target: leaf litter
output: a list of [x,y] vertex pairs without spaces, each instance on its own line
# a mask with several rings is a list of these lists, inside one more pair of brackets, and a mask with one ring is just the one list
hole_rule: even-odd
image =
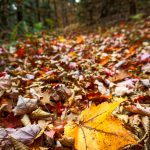
[[[109,30],[103,35],[97,33],[73,35],[66,37],[55,34],[42,35],[38,34],[34,35],[30,38],[18,39],[16,46],[3,45],[1,48],[0,61],[0,146],[4,149],[29,149],[33,150],[50,149],[88,149],[92,150],[97,149],[111,150],[124,149],[149,149],[150,145],[149,141],[150,123],[149,119],[150,113],[150,97],[149,93],[150,81],[149,75],[150,71],[150,33],[149,35],[150,21],[148,17],[143,20],[130,24],[119,25]],[[116,96],[121,101],[115,102]]]

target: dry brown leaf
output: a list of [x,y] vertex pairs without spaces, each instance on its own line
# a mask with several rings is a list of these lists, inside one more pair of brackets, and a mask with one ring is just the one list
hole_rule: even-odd
[[17,106],[13,109],[14,115],[21,115],[32,112],[32,111],[36,109],[37,105],[37,101],[39,100],[35,99],[25,98],[21,96],[19,96],[18,99]]
[[38,138],[43,134],[47,127],[49,123],[50,122],[43,122],[43,125],[41,122],[41,126],[39,127],[41,127],[41,131],[39,132],[35,138],[36,140]]
[[37,109],[31,113],[32,118],[43,118],[50,117],[50,113],[44,111],[40,108]]
[[126,54],[126,58],[128,58],[135,54],[136,52],[136,48],[139,46],[136,44],[132,46],[129,48],[129,51],[127,55]]
[[10,139],[15,149],[16,150],[29,150],[29,148],[21,142],[20,142],[14,138],[10,136]]
[[145,116],[149,116],[150,118],[150,107],[146,107],[146,108],[137,103],[136,105],[129,105],[125,107],[126,109],[127,110],[134,113],[140,114]]
[[111,58],[112,57],[108,55],[108,56],[103,57],[100,61],[99,63],[103,66],[108,63]]
[[10,88],[11,84],[10,76],[9,75],[5,75],[5,76],[0,77],[0,89],[1,91],[4,90],[8,90],[6,89]]
[[112,77],[109,78],[110,81],[115,82],[123,80],[125,78],[129,77],[129,76],[126,71],[122,70],[117,74],[116,74]]
[[73,137],[75,140],[75,148],[78,150],[90,150],[94,148],[96,150],[102,149],[103,150],[116,150],[129,144],[137,144],[136,140],[133,138],[123,126],[121,121],[111,116],[112,112],[123,100],[122,98],[118,98],[117,100],[112,103],[108,103],[106,102],[101,104],[97,106],[93,106],[89,108],[84,110],[81,114],[79,119],[79,123],[74,122],[70,122],[65,126],[64,133],[65,136]]
[[27,114],[23,115],[23,117],[21,119],[22,124],[25,126],[32,124],[31,123],[29,116]]
[[50,95],[48,91],[44,91],[43,93],[40,87],[35,87],[34,89],[39,96],[40,97],[42,98],[40,100],[41,104],[45,105],[48,104],[53,105],[51,101],[50,100]]

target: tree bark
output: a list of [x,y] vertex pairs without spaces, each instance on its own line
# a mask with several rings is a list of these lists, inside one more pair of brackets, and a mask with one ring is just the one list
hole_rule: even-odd
[[36,2],[36,6],[37,12],[36,10],[37,14],[37,21],[40,22],[41,21],[41,17],[39,9],[40,8],[39,5],[39,0],[34,1]]
[[130,10],[128,11],[130,11],[130,15],[135,15],[136,13],[136,0],[129,0],[129,6]]
[[57,9],[57,5],[56,0],[53,0],[54,9],[55,19],[55,26],[58,27],[59,26],[58,23],[58,18]]
[[17,22],[19,22],[23,20],[23,0],[17,0]]

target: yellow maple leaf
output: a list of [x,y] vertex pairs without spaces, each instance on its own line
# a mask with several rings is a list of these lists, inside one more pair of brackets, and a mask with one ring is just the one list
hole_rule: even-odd
[[65,42],[66,41],[64,37],[63,36],[59,36],[58,38],[60,42]]
[[118,98],[117,100],[112,103],[108,103],[106,102],[101,104],[97,106],[91,106],[91,107],[84,110],[81,114],[79,118],[79,123],[69,121],[67,125],[65,125],[64,131],[64,135],[66,136],[73,137],[75,141],[75,148],[78,150],[116,150],[127,145],[132,144],[137,144],[136,140],[131,135],[123,126],[121,121],[111,115],[113,110],[123,101],[125,101],[121,98]]

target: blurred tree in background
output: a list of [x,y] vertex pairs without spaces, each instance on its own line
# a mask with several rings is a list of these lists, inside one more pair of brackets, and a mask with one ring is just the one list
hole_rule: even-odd
[[106,22],[112,20],[124,20],[128,19],[131,15],[135,15],[137,13],[146,13],[146,14],[150,13],[149,9],[150,5],[150,0],[81,0],[78,12],[80,17],[80,21],[82,22],[86,22],[90,24],[93,24],[102,22]]
[[77,22],[81,23],[90,24],[97,24],[103,22],[107,23],[108,20],[117,20],[128,19],[130,15],[135,15],[136,13],[140,13],[144,11],[144,13],[149,13],[150,0],[123,0],[125,1],[117,0],[34,0],[36,1],[30,0],[0,0],[0,38],[5,38],[5,36],[11,32],[14,34],[24,34],[30,32],[37,32],[43,29],[48,29],[63,28],[71,24],[77,23]]

